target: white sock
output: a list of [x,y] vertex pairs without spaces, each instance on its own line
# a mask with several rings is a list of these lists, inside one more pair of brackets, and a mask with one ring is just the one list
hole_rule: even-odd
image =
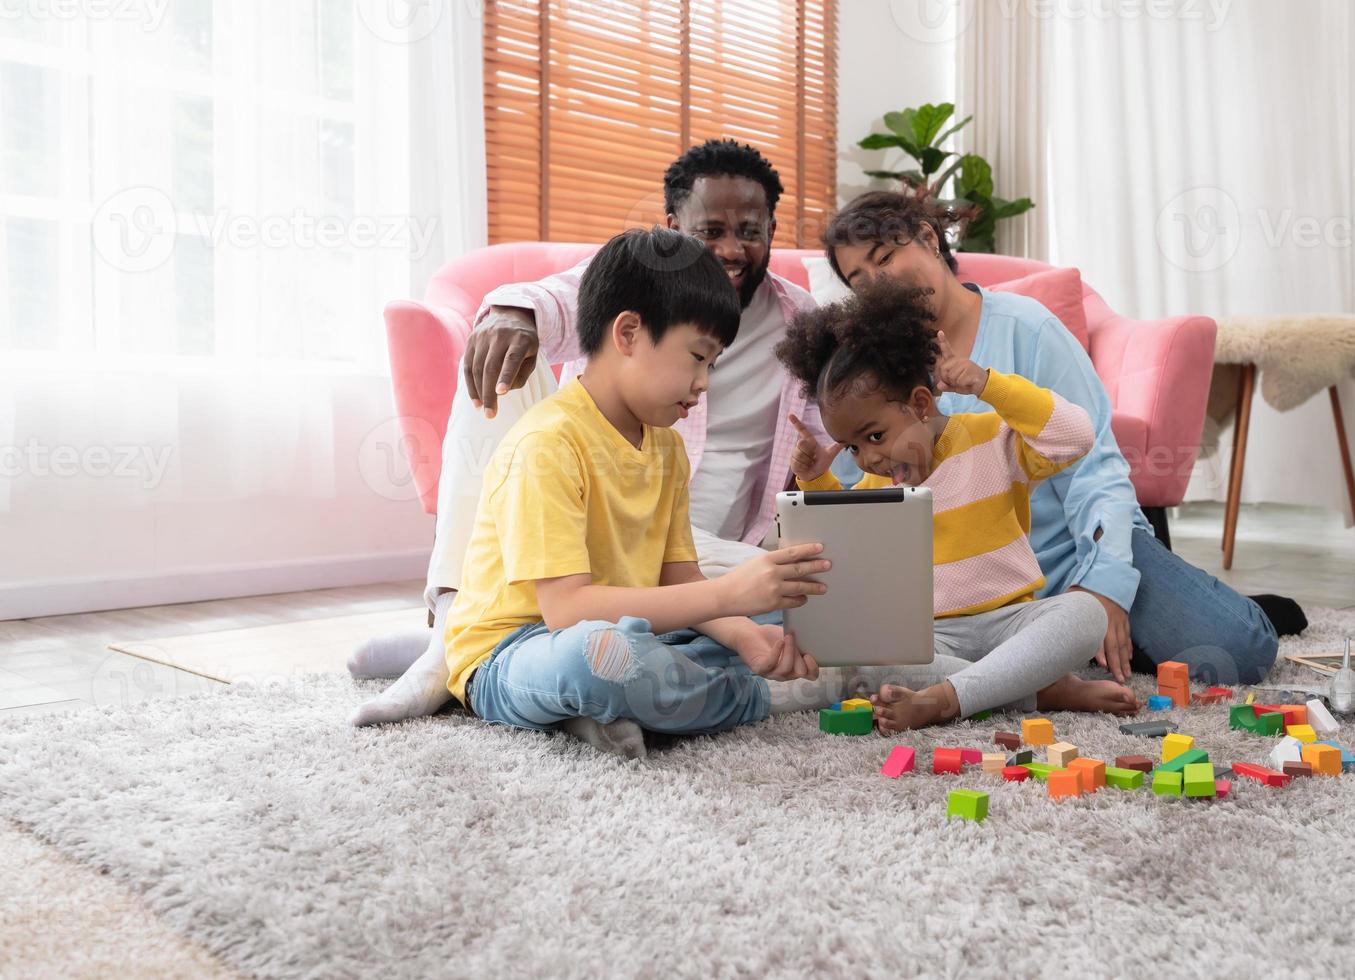
[[842,668],[821,668],[819,676],[815,681],[804,678],[791,681],[768,680],[770,699],[770,713],[775,714],[820,709],[828,707],[844,698],[850,689],[851,676]]
[[610,723],[602,724],[589,717],[576,717],[560,722],[560,729],[605,753],[614,754],[626,759],[645,759],[647,752],[643,737],[643,731],[637,723],[628,719],[617,719]]
[[426,634],[424,651],[396,681],[380,694],[359,706],[349,718],[349,723],[355,727],[394,722],[434,714],[452,698],[447,686],[449,678],[443,636],[445,620],[456,594],[448,591],[436,599],[434,627]]
[[434,631],[429,628],[421,628],[383,634],[369,639],[356,648],[349,656],[348,667],[351,676],[356,679],[398,678],[408,670],[429,647]]

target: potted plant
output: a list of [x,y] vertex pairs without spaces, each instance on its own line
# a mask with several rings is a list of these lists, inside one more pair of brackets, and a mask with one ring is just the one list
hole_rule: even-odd
[[[866,170],[868,177],[898,180],[906,193],[936,200],[939,206],[951,210],[959,228],[958,238],[954,244],[959,251],[994,253],[997,221],[1023,214],[1035,205],[1028,197],[1008,201],[993,194],[992,168],[981,155],[943,150],[940,144],[972,121],[972,114],[944,129],[955,112],[952,103],[929,104],[884,114],[884,123],[890,132],[869,134],[857,144],[868,150],[899,148],[916,162],[916,167],[903,170]],[[952,184],[947,196],[946,184]]]

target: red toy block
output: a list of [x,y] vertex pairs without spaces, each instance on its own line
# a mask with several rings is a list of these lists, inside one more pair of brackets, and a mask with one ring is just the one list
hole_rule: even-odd
[[1185,663],[1170,661],[1158,663],[1157,676],[1159,688],[1163,686],[1189,688],[1189,668]]
[[[1260,718],[1262,714],[1274,712],[1284,713],[1282,707],[1278,705],[1269,705],[1257,703],[1252,704],[1253,711],[1256,717]],[[1286,724],[1290,723],[1286,718]]]
[[1287,785],[1293,777],[1267,767],[1250,763],[1234,763],[1231,768],[1236,775],[1256,780],[1272,787],[1282,787]]
[[1215,798],[1221,800],[1227,798],[1231,790],[1231,781],[1226,779],[1215,779]]
[[915,751],[912,747],[904,746],[895,746],[890,752],[880,771],[882,775],[891,778],[898,778],[902,773],[914,772],[915,760]]
[[960,749],[962,765],[976,765],[982,763],[982,751],[978,749],[965,747]]
[[1206,688],[1205,694],[1211,696],[1216,696],[1221,700],[1233,700],[1234,693],[1231,688],[1220,686]]
[[962,750],[958,748],[936,748],[933,753],[933,774],[958,774],[962,772],[963,763]]
[[1024,766],[1005,766],[1002,771],[1002,776],[1005,781],[1013,781],[1018,782],[1026,780],[1030,776],[1030,771]]
[[1311,776],[1313,773],[1312,767],[1309,763],[1300,761],[1291,761],[1285,763],[1283,769],[1284,773],[1292,777],[1297,776]]
[[993,738],[994,744],[1000,745],[1006,749],[1013,752],[1019,750],[1022,744],[1020,735],[1016,733],[999,731],[995,733]]
[[1115,768],[1135,770],[1141,771],[1145,773],[1151,773],[1154,767],[1153,761],[1147,757],[1140,755],[1128,755],[1115,758]]

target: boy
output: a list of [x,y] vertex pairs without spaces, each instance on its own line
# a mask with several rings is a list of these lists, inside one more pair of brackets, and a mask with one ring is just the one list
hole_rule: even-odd
[[[780,627],[746,618],[802,605],[826,588],[806,579],[829,568],[818,544],[789,548],[752,559],[716,581],[699,572],[688,516],[688,463],[681,438],[670,426],[688,413],[708,386],[711,367],[738,332],[740,302],[718,260],[696,238],[659,228],[626,232],[607,243],[591,262],[580,286],[577,335],[588,362],[581,376],[532,409],[510,429],[487,471],[463,570],[463,585],[448,616],[445,637],[451,694],[485,721],[541,730],[561,726],[601,748],[634,758],[644,755],[641,729],[680,733],[709,732],[760,720],[772,710],[802,708],[819,675],[816,663]],[[801,680],[773,696],[765,679]]]

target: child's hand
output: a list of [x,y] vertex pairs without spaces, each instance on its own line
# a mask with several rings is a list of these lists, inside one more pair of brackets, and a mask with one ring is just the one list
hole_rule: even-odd
[[792,455],[791,464],[793,474],[800,480],[807,483],[814,481],[825,473],[845,445],[837,441],[826,447],[820,445],[817,439],[796,415],[792,414],[787,417],[799,434],[799,440]]
[[801,678],[816,679],[819,673],[818,665],[812,656],[799,650],[792,634],[785,634],[782,627],[770,624],[764,625],[755,623],[749,620],[746,628],[740,631],[734,645],[737,653],[753,672],[764,678],[779,680],[791,680]]
[[936,338],[941,351],[935,367],[937,389],[942,392],[953,392],[959,394],[980,395],[987,383],[989,371],[967,358],[960,357],[954,353],[943,331],[938,331]]
[[804,605],[810,595],[822,595],[828,590],[824,584],[808,581],[808,576],[826,571],[831,567],[831,561],[816,558],[823,550],[822,544],[813,543],[792,546],[764,554],[745,562],[714,581],[723,601],[722,616],[751,616]]

